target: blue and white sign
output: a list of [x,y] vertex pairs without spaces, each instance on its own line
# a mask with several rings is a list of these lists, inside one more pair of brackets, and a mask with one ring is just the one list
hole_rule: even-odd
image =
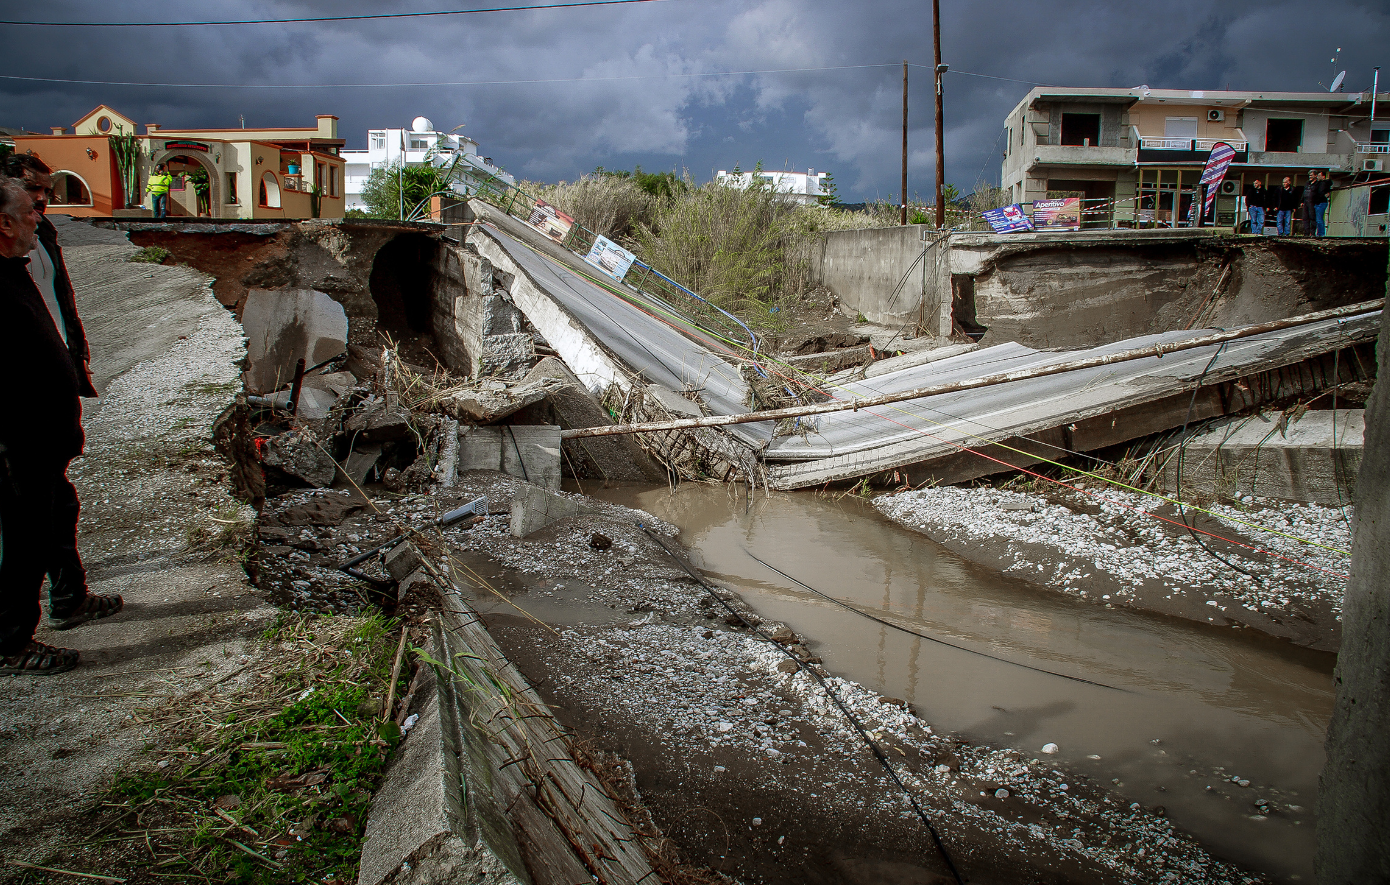
[[585,261],[616,281],[621,282],[635,259],[635,255],[602,236],[598,236],[589,252],[585,257]]
[[996,233],[1005,233],[1034,230],[1034,226],[1032,221],[1019,204],[1013,204],[997,209],[985,210],[982,215]]

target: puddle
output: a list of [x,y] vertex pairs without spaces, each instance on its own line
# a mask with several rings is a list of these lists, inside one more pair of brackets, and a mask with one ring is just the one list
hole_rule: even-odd
[[595,591],[591,586],[577,579],[542,579],[536,575],[501,565],[484,554],[455,548],[452,553],[452,574],[456,584],[469,595],[469,602],[480,614],[523,617],[527,615],[554,626],[604,625],[621,620],[633,620],[632,614],[589,599]]
[[[1132,611],[1106,609],[1048,592],[961,559],[923,536],[903,529],[852,497],[837,502],[808,492],[759,497],[750,509],[726,487],[691,484],[672,491],[664,487],[583,488],[594,497],[646,510],[677,526],[694,562],[711,577],[737,589],[761,615],[787,623],[806,638],[831,671],[910,702],[938,730],[1035,754],[1047,743],[1057,743],[1059,767],[1087,776],[1148,807],[1163,806],[1170,820],[1198,837],[1215,854],[1285,881],[1313,881],[1314,809],[1325,727],[1332,708],[1334,655],[1304,650],[1270,639]],[[752,560],[749,552],[825,594],[883,614],[914,631],[1001,658],[1114,686],[1118,691],[1057,678],[904,634],[836,606]],[[1250,782],[1245,788],[1227,780],[1233,776]],[[1255,801],[1273,803],[1264,814]]]

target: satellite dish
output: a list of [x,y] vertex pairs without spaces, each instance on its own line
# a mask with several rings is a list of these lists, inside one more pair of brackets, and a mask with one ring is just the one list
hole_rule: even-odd
[[1346,76],[1345,69],[1336,76],[1328,92],[1336,93],[1341,86]]

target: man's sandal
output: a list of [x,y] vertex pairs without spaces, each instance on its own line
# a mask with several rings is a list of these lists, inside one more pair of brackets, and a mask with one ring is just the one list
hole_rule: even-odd
[[58,631],[71,629],[89,621],[105,618],[120,611],[123,606],[123,599],[119,594],[107,595],[92,594],[85,597],[76,609],[65,617],[48,617],[47,624],[50,628]]
[[50,675],[67,671],[76,666],[79,658],[79,651],[51,646],[32,640],[18,655],[0,657],[0,674],[21,675]]

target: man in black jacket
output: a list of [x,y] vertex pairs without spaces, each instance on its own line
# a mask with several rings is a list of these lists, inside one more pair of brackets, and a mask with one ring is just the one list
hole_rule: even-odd
[[[58,244],[56,228],[43,214],[52,191],[51,169],[33,155],[13,155],[7,159],[3,173],[22,182],[41,217],[37,232],[38,243],[29,254],[28,270],[45,303],[77,373],[79,396],[96,397],[89,366],[90,354],[84,330],[77,311],[75,293]],[[51,531],[53,544],[46,571],[49,579],[49,627],[61,630],[113,614],[121,609],[123,601],[119,595],[94,595],[88,591],[85,571],[77,547],[77,530],[80,508],[77,492],[65,475],[55,492]]]
[[1244,188],[1244,196],[1252,234],[1259,235],[1263,233],[1265,214],[1269,195],[1264,187],[1261,179],[1255,178]]
[[39,593],[53,544],[51,524],[58,488],[65,479],[66,465],[81,451],[84,439],[81,425],[78,374],[43,297],[28,270],[29,254],[37,244],[36,231],[42,216],[20,181],[0,176],[0,378],[5,379],[6,397],[0,412],[0,540],[0,672],[44,674],[70,669],[79,659],[76,651],[49,646],[33,639],[40,615]]
[[1293,186],[1291,177],[1283,177],[1282,186],[1271,195],[1276,213],[1277,233],[1281,236],[1291,236],[1293,214],[1300,204],[1303,194],[1303,188]]

